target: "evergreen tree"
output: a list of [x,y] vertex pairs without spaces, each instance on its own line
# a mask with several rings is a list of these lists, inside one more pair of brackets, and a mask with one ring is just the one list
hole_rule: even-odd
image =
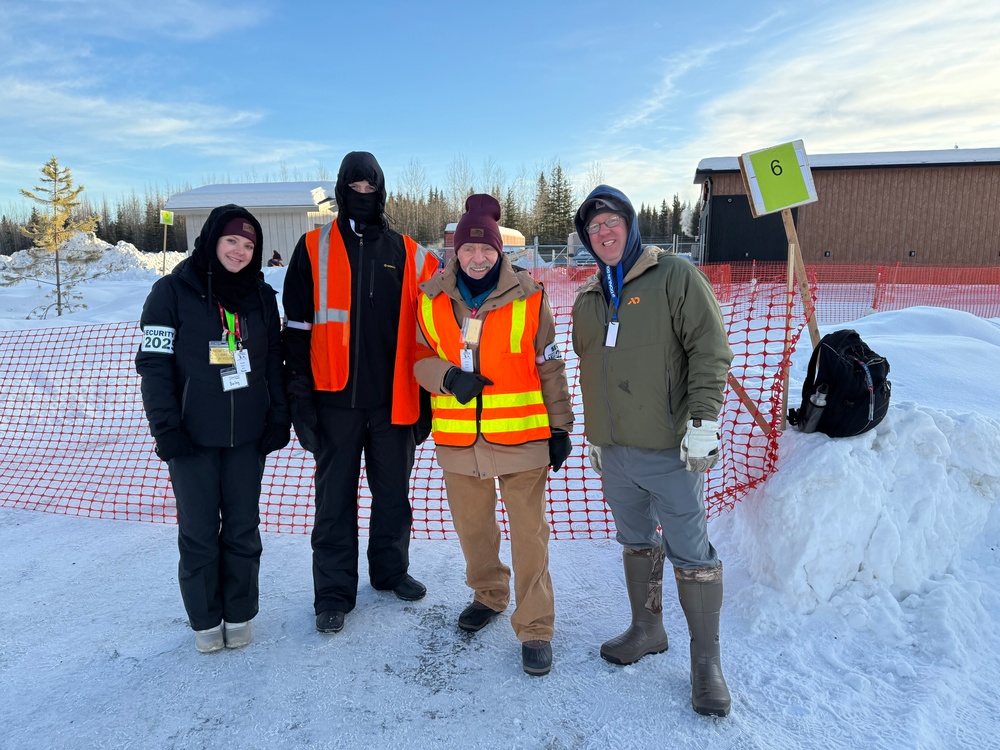
[[544,235],[545,225],[545,221],[548,211],[548,205],[550,198],[550,194],[548,182],[543,171],[539,173],[536,190],[530,236],[539,236],[541,242],[545,241],[541,239]]
[[659,214],[657,218],[657,227],[656,229],[657,241],[663,244],[667,244],[670,239],[671,231],[670,220],[671,222],[671,214],[665,198],[661,203]]
[[502,212],[501,225],[513,228],[518,228],[523,225],[523,220],[518,200],[517,200],[513,186],[509,186],[506,191],[502,204]]
[[674,193],[670,216],[670,222],[668,238],[672,241],[674,236],[678,236],[683,234],[682,220],[683,208],[678,194]]
[[546,244],[564,244],[567,240],[568,236],[574,229],[573,219],[575,208],[572,186],[563,169],[558,159],[550,171],[549,188],[549,198],[546,208],[546,233],[540,241]]
[[69,298],[64,301],[64,295],[81,276],[69,276],[64,283],[60,261],[60,248],[75,232],[92,232],[97,218],[92,216],[85,218],[75,217],[74,213],[80,203],[79,197],[85,188],[81,185],[74,187],[70,169],[61,167],[56,157],[52,157],[41,169],[42,184],[35,186],[33,191],[21,189],[20,194],[47,208],[45,213],[34,212],[34,219],[21,229],[23,234],[33,240],[33,249],[37,250],[36,257],[42,260],[49,253],[53,254],[55,263],[55,305],[58,316],[71,311],[72,305]]
[[651,210],[642,202],[637,217],[638,228],[641,237],[644,238],[651,237],[652,233]]
[[688,225],[688,235],[693,238],[699,237],[701,233],[701,217],[702,211],[701,200],[699,199],[693,203]]

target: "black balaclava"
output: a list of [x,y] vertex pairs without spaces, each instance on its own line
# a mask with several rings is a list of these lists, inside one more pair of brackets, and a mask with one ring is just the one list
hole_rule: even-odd
[[[353,219],[359,232],[367,226],[383,227],[385,223],[384,212],[386,200],[386,194],[384,176],[381,168],[374,156],[368,152],[350,152],[345,157],[341,164],[335,189],[335,194],[339,215],[347,219]],[[372,193],[360,193],[350,188],[350,183],[366,180],[377,189]]]
[[[258,221],[249,211],[235,204],[228,204],[215,209],[211,212],[195,242],[192,258],[199,272],[205,279],[208,293],[229,312],[241,312],[249,296],[258,289],[263,257],[262,230]],[[217,248],[218,242],[227,223],[234,218],[246,219],[254,226],[257,238],[250,263],[237,273],[228,272],[218,259]]]

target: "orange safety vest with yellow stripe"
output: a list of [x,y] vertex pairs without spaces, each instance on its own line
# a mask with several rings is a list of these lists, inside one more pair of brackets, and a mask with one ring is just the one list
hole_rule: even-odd
[[[314,316],[311,332],[311,364],[314,388],[321,391],[339,391],[345,387],[349,376],[350,346],[351,269],[344,242],[335,221],[305,234],[305,243],[312,267]],[[403,235],[406,252],[394,369],[391,420],[394,425],[410,425],[419,418],[419,387],[413,375],[413,366],[416,359],[416,311],[417,285],[428,279],[437,270],[438,260],[430,253],[420,253],[417,243],[409,236]]]
[[[498,309],[489,311],[484,320],[478,348],[480,373],[494,382],[475,399],[464,405],[452,395],[432,395],[432,434],[436,445],[459,447],[472,446],[480,433],[487,442],[505,445],[517,445],[550,438],[551,432],[535,358],[534,341],[538,329],[542,295],[541,290],[525,300],[519,299]],[[438,356],[457,366],[461,362],[462,336],[449,295],[440,292],[433,300],[421,292],[418,304],[419,321],[428,343]]]

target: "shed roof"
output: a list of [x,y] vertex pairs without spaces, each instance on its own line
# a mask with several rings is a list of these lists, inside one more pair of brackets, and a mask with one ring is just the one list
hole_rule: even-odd
[[207,185],[170,196],[164,207],[168,210],[209,210],[225,203],[236,203],[245,208],[301,208],[316,211],[325,200],[331,202],[329,208],[333,208],[336,182],[332,181],[297,181],[290,182],[246,183]]
[[[853,169],[877,167],[963,166],[974,164],[1000,164],[1000,148],[980,148],[976,149],[957,149],[833,154],[808,154],[808,158],[810,169]],[[703,159],[699,162],[695,175],[694,182],[699,183],[712,173],[728,173],[740,171],[738,157],[712,157]]]

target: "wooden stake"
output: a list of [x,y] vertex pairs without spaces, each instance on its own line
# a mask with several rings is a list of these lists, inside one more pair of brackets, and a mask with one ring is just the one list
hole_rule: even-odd
[[814,349],[818,346],[820,339],[815,309],[809,289],[804,263],[802,258],[796,229],[790,208],[781,211],[784,226],[789,246],[789,255],[793,254],[794,248],[794,257],[788,268],[793,268],[798,279],[799,292],[807,320],[812,345]]
[[728,382],[730,386],[738,396],[741,402],[751,415],[756,423],[767,436],[771,430],[770,426],[746,391],[732,373],[731,371],[728,375]]
[[788,248],[787,269],[786,304],[786,313],[784,355],[788,362],[782,375],[783,383],[781,425],[783,431],[786,427],[786,418],[788,407],[788,397],[791,341],[791,327],[794,293],[794,259],[796,252],[796,246],[790,243]]
[[167,242],[167,224],[164,224],[163,249],[162,255],[161,270],[161,275],[165,275],[165,261]]

